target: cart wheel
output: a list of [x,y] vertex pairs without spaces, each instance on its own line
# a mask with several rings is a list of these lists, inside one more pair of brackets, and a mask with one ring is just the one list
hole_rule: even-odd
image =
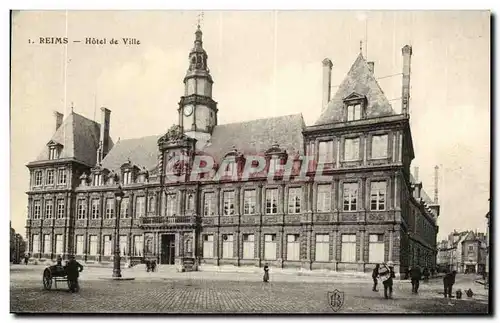
[[51,289],[52,283],[52,277],[51,272],[49,268],[47,268],[44,270],[43,277],[43,283],[44,289],[49,290]]

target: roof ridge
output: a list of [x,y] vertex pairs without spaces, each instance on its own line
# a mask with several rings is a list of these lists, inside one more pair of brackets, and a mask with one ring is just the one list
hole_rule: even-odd
[[279,116],[270,117],[266,117],[255,119],[242,121],[238,121],[227,123],[217,125],[216,127],[219,126],[229,125],[246,123],[250,123],[263,120],[276,119],[295,116],[300,116],[303,120],[303,116],[302,113],[294,113],[296,114],[291,114]]

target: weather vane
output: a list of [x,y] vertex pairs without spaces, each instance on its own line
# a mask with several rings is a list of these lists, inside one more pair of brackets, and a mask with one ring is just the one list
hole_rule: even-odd
[[197,25],[199,29],[202,22],[203,24],[204,13],[203,11],[197,15]]

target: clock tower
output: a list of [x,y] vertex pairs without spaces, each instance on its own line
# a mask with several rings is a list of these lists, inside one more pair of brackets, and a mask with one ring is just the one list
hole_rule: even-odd
[[184,79],[185,91],[179,103],[179,123],[184,133],[188,136],[197,140],[196,147],[202,148],[210,138],[213,129],[217,124],[217,104],[212,98],[212,89],[213,81],[207,65],[207,52],[203,49],[202,34],[199,24],[195,34],[194,46],[189,55],[189,67]]

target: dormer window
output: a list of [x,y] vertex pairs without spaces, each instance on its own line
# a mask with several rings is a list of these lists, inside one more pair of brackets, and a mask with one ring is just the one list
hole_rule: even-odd
[[349,122],[362,119],[364,116],[364,110],[366,106],[366,96],[354,92],[344,99],[345,113],[345,120]]
[[287,155],[287,154],[286,150],[280,147],[278,143],[274,143],[265,153],[267,158],[269,162],[268,163],[269,167],[268,168],[268,172],[272,172],[274,174],[279,171],[282,164],[286,163]]
[[102,184],[102,174],[96,174],[95,173],[93,182],[94,186],[101,186]]
[[54,160],[60,158],[60,153],[62,146],[62,145],[52,140],[47,144],[49,150],[49,154],[48,159],[50,160]]
[[126,184],[131,184],[132,182],[132,176],[131,171],[126,171],[124,172],[123,173],[123,184],[128,185]]
[[353,105],[348,105],[347,108],[347,121],[352,121],[361,119],[361,106],[360,104],[357,104]]

